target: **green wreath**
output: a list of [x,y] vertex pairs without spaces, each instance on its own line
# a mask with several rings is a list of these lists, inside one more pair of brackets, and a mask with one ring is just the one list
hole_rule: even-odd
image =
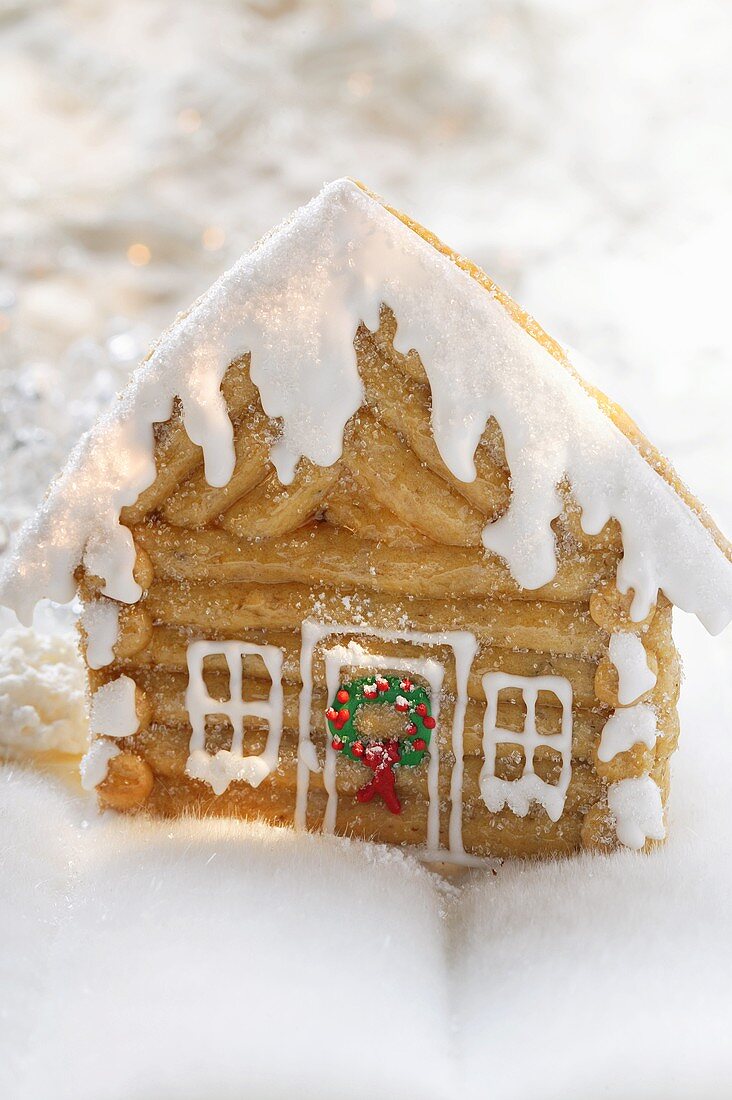
[[399,764],[403,766],[418,766],[424,759],[436,721],[432,718],[429,694],[425,688],[404,677],[379,675],[355,679],[341,685],[326,713],[333,748],[352,760],[361,760],[367,747],[353,724],[356,716],[363,706],[370,704],[391,705],[399,713],[404,715],[406,721],[405,736],[399,743]]

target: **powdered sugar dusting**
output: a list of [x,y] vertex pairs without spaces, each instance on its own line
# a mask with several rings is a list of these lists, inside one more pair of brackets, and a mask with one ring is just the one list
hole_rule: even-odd
[[581,386],[474,280],[348,180],[329,185],[316,199],[239,261],[162,340],[113,409],[80,444],[18,548],[11,574],[0,587],[0,597],[26,617],[41,594],[67,601],[73,593],[73,570],[84,555],[91,569],[106,579],[105,594],[133,603],[141,593],[132,576],[133,550],[129,533],[117,523],[121,506],[134,500],[153,480],[152,422],[168,417],[176,394],[181,398],[186,429],[204,451],[206,477],[212,485],[226,484],[234,465],[231,425],[219,388],[226,366],[247,351],[251,351],[251,373],[268,416],[282,419],[282,432],[271,453],[282,482],[290,481],[301,455],[325,467],[341,456],[344,425],[364,400],[352,341],[359,323],[377,326],[379,305],[385,301],[398,317],[397,348],[419,352],[432,388],[434,439],[454,476],[468,482],[475,477],[473,454],[489,417],[494,415],[503,431],[512,480],[512,500],[506,515],[484,529],[484,545],[504,558],[518,583],[530,590],[550,582],[556,571],[556,549],[551,523],[562,508],[557,486],[566,476],[581,507],[586,531],[597,532],[613,516],[621,523],[625,553],[617,575],[621,591],[634,590],[633,616],[644,617],[660,589],[679,607],[695,612],[713,633],[732,619],[732,567],[697,517],[648,464]]

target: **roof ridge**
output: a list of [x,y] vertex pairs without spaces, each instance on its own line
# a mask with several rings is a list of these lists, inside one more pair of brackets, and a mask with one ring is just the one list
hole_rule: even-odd
[[647,437],[628,413],[601,390],[587,381],[570,360],[562,346],[544,330],[534,317],[525,310],[479,266],[458,252],[414,219],[394,207],[358,179],[351,179],[361,190],[411,230],[473,278],[497,300],[514,320],[547,351],[564,368],[570,372],[575,379],[595,401],[601,410],[634,446],[649,465],[671,488],[685,505],[692,511],[709,532],[721,552],[732,562],[732,544],[720,529],[708,511],[688,487],[670,462]]

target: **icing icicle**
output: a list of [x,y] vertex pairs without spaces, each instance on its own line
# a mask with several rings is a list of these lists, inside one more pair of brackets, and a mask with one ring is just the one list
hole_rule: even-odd
[[634,591],[632,616],[641,621],[662,590],[675,605],[693,612],[716,634],[732,617],[732,566],[696,514],[645,460],[570,371],[557,362],[480,283],[350,181],[340,179],[244,256],[163,337],[106,416],[81,440],[23,537],[0,589],[0,597],[26,621],[42,595],[66,603],[75,593],[74,570],[81,561],[105,580],[104,595],[134,603],[142,593],[133,576],[134,548],[129,531],[118,523],[120,511],[154,481],[153,423],[169,418],[177,394],[189,437],[203,448],[206,478],[213,487],[227,484],[235,464],[231,424],[219,386],[229,363],[250,351],[252,377],[268,417],[281,418],[282,432],[271,453],[282,483],[290,482],[301,455],[324,467],[341,456],[344,426],[364,400],[353,343],[359,322],[376,330],[381,302],[390,306],[398,320],[397,351],[418,351],[432,390],[432,433],[443,460],[456,478],[468,482],[475,478],[474,452],[490,416],[502,428],[513,493],[507,513],[484,529],[484,545],[504,558],[516,581],[527,590],[549,583],[556,573],[556,548],[551,523],[562,508],[557,486],[566,480],[581,508],[584,530],[596,534],[612,516],[621,524],[624,553],[617,572],[620,592]]

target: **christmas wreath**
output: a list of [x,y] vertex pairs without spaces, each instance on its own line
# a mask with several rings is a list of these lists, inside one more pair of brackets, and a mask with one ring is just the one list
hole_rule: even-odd
[[[378,793],[392,813],[400,813],[401,806],[396,795],[394,769],[395,765],[415,767],[424,760],[436,721],[431,715],[430,698],[425,688],[415,684],[407,678],[377,675],[353,680],[340,686],[331,705],[326,712],[333,748],[351,760],[360,761],[374,772],[374,777],[356,794],[360,802],[369,802]],[[405,736],[399,739],[365,740],[355,728],[355,719],[359,711],[367,704],[389,705],[405,718]]]

